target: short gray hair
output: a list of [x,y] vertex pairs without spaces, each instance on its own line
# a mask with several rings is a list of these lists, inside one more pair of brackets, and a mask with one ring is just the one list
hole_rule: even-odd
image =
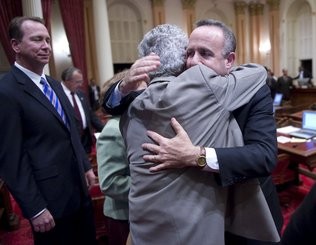
[[61,79],[64,81],[68,81],[71,80],[72,77],[74,72],[78,71],[81,75],[82,74],[81,70],[75,67],[71,66],[72,67],[69,67],[64,70],[63,71],[61,75]]
[[143,39],[138,46],[139,57],[143,57],[148,55],[152,52],[156,54],[160,57],[160,61],[161,65],[156,71],[149,73],[150,78],[165,76],[176,76],[183,72],[185,68],[186,60],[186,50],[188,43],[188,37],[183,30],[175,25],[167,24],[162,24],[164,25],[159,25],[146,33]]

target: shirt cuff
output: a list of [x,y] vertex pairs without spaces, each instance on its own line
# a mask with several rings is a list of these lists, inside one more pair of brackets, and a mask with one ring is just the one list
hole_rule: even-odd
[[206,152],[206,158],[207,166],[214,171],[217,172],[219,171],[219,166],[217,157],[216,152],[214,148],[205,148]]
[[114,90],[111,94],[107,102],[107,106],[110,108],[113,108],[119,105],[122,98],[123,97],[121,92],[119,91],[119,87],[120,81],[116,86]]
[[46,208],[44,209],[31,218],[31,220],[33,220],[39,216],[45,211],[46,211]]

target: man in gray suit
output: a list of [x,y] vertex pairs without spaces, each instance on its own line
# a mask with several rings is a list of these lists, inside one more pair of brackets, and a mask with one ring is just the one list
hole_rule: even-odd
[[[154,78],[147,89],[135,99],[121,121],[121,130],[126,144],[131,173],[130,210],[131,236],[134,244],[224,244],[224,233],[226,229],[235,234],[265,241],[278,241],[279,237],[270,212],[257,181],[247,181],[228,188],[217,186],[214,174],[195,168],[198,164],[201,168],[207,168],[202,156],[198,162],[193,161],[190,168],[170,170],[154,173],[150,173],[150,168],[154,166],[154,162],[144,162],[142,156],[147,153],[141,149],[141,144],[145,142],[152,142],[146,135],[146,130],[153,130],[167,137],[173,137],[174,133],[170,125],[170,116],[175,116],[182,124],[195,144],[217,147],[239,146],[243,145],[242,135],[235,119],[231,116],[231,111],[248,102],[259,89],[265,84],[265,68],[253,64],[236,68],[232,73],[225,77],[219,76],[212,70],[203,65],[194,66],[186,71],[176,78],[184,69],[187,38],[179,28],[169,25],[161,25],[146,34],[139,46],[140,55],[144,56],[152,52],[158,54],[162,65],[154,72],[150,74],[150,79]],[[252,222],[252,218],[256,218],[256,223]]]

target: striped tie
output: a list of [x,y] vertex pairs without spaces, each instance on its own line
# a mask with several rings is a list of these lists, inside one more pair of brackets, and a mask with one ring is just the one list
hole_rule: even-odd
[[68,129],[69,127],[69,123],[68,125],[67,119],[60,102],[57,96],[52,88],[50,87],[45,79],[46,78],[41,77],[40,83],[43,85],[43,91],[45,95],[52,104],[56,110],[67,127]]

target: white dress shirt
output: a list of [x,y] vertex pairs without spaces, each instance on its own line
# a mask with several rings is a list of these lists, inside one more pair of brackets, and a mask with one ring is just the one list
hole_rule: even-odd
[[[87,127],[87,123],[86,118],[82,104],[80,99],[76,93],[74,93],[74,96],[80,112],[83,126],[83,130],[84,129]],[[70,102],[72,106],[74,106],[72,98],[71,91],[65,86],[63,82],[61,83],[64,91]]]

